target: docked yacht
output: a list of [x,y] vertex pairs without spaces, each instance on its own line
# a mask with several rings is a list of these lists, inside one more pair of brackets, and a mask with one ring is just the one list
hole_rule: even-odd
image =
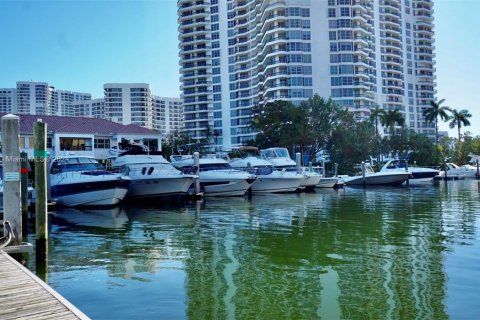
[[274,193],[295,192],[305,180],[303,176],[296,174],[296,172],[274,170],[274,166],[266,160],[261,158],[256,147],[239,147],[238,151],[242,158],[237,158],[230,161],[231,166],[236,169],[246,171],[250,173],[255,174],[257,178],[251,187],[252,193]]
[[[457,164],[453,163],[446,163],[447,169],[447,177],[454,178],[462,179],[465,178],[476,178],[477,173],[477,169],[476,166],[468,165],[458,166]],[[443,178],[444,176],[445,178],[445,171],[440,171],[439,176]]]
[[320,175],[320,179],[317,185],[315,186],[318,188],[333,188],[339,185],[339,179],[337,176],[331,177],[326,177],[325,174],[324,166],[320,167],[316,166],[318,167],[313,167],[310,169],[309,167],[309,170],[315,172]]
[[159,153],[155,151],[151,152],[144,146],[131,146],[129,150],[118,155],[112,162],[112,166],[132,179],[128,191],[128,197],[137,198],[151,198],[158,197],[160,198],[174,196],[185,196],[194,181],[198,176],[191,174],[185,174],[176,168]]
[[402,171],[375,172],[374,171],[370,163],[365,163],[364,166],[365,174],[359,172],[359,175],[342,177],[343,182],[348,186],[351,185],[398,185],[398,186],[404,183],[412,175],[408,172]]
[[296,162],[290,158],[288,150],[285,148],[275,147],[261,150],[260,152],[263,158],[268,161],[278,170],[283,170],[295,172],[299,175],[303,176],[304,180],[299,188],[314,190],[316,187],[320,181],[321,175],[315,172],[309,171],[303,168],[298,172],[298,168]]
[[106,171],[104,167],[93,158],[85,156],[67,156],[57,158],[52,161],[50,168],[50,175],[51,195],[52,199],[56,204],[66,206],[104,206],[117,204],[124,198],[127,193],[131,179],[119,173],[113,173]]
[[[205,196],[243,196],[255,180],[255,175],[242,171],[233,169],[226,159],[220,158],[215,155],[204,155],[199,160],[199,172],[198,172],[200,187]],[[194,160],[192,155],[174,155],[170,157],[173,166],[185,173],[195,174]]]
[[412,175],[409,179],[409,183],[410,185],[429,183],[433,181],[434,177],[438,175],[440,171],[435,169],[430,168],[418,167],[414,166],[410,167],[408,165],[408,169],[405,162],[398,159],[388,161],[381,169],[380,172],[408,172]]

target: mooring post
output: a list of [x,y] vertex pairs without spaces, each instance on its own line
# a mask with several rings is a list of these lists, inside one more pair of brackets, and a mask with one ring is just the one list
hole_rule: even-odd
[[[250,162],[247,162],[247,172],[251,174],[254,174],[255,172],[255,170],[253,170]],[[252,186],[251,186],[247,189],[247,193],[248,199],[251,199],[253,195],[253,193]],[[256,175],[255,177],[257,178]]]
[[301,165],[302,167],[301,160],[301,153],[297,152],[296,155],[296,163],[297,173],[302,173],[302,170]]
[[20,152],[20,164],[21,186],[21,200],[22,222],[22,227],[23,225],[22,231],[24,236],[27,236],[27,230],[28,208],[29,205],[28,200],[28,165],[29,167],[28,160],[28,154],[25,152]]
[[35,122],[33,127],[34,131],[34,150],[35,172],[35,191],[36,197],[35,201],[36,251],[36,260],[37,264],[46,262],[48,254],[48,223],[47,200],[47,190],[46,169],[47,162],[46,139],[47,125],[40,119]]
[[22,227],[21,204],[20,169],[19,134],[19,117],[11,114],[9,114],[2,117],[2,145],[3,167],[3,201],[4,221],[9,221],[15,238],[11,240],[13,245],[20,245],[22,241]]
[[337,163],[335,163],[334,166],[334,171],[335,177],[338,177],[338,168],[339,164]]
[[362,175],[363,185],[365,188],[366,184],[366,172],[365,163],[366,162],[362,161],[361,166]]
[[476,166],[477,170],[476,176],[477,180],[480,180],[480,176],[479,165],[479,161],[477,158],[476,162]]
[[194,163],[195,173],[198,177],[195,180],[195,196],[198,197],[200,193],[200,182],[199,177],[200,171],[199,156],[199,152],[194,152],[193,155],[194,159]]
[[447,183],[448,178],[447,180],[448,177],[447,175],[448,167],[447,163],[445,160],[444,167],[445,171],[444,172],[444,179],[446,185]]
[[[408,160],[405,160],[405,170],[408,174],[409,171],[408,170]],[[409,175],[406,181],[406,185],[408,188],[409,184],[409,177],[410,177]]]

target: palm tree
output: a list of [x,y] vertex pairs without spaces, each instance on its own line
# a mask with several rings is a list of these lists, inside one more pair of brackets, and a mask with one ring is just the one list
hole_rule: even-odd
[[380,107],[379,105],[375,105],[375,108],[371,109],[370,120],[371,122],[375,124],[375,130],[377,138],[378,138],[379,133],[378,132],[378,125],[379,119],[381,122],[382,117],[385,113],[385,110],[381,108]]
[[424,110],[423,112],[423,116],[424,116],[427,123],[430,123],[435,122],[435,141],[437,145],[438,143],[438,117],[444,121],[448,121],[450,117],[449,116],[446,112],[451,112],[450,108],[442,105],[445,100],[446,99],[441,99],[440,101],[436,102],[432,100],[431,102],[430,100],[430,107]]
[[463,109],[459,111],[456,109],[452,109],[454,110],[451,110],[452,115],[451,117],[451,121],[449,124],[450,128],[452,128],[457,127],[458,131],[458,141],[460,141],[461,137],[460,130],[462,126],[468,126],[471,124],[468,118],[472,117],[472,116],[468,110],[464,109]]
[[390,129],[390,134],[394,135],[394,128],[396,124],[400,126],[404,126],[405,120],[402,114],[399,110],[395,109],[392,110],[389,110],[385,112],[381,115],[380,119],[383,125],[384,125]]

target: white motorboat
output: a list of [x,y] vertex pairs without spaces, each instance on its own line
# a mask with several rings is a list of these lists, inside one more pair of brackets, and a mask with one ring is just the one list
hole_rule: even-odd
[[242,158],[234,159],[229,162],[231,166],[236,169],[246,171],[250,173],[255,174],[257,178],[251,187],[252,193],[274,193],[295,192],[304,181],[304,177],[295,172],[274,170],[274,167],[271,163],[264,159],[260,158],[257,147],[240,147],[238,150]]
[[183,173],[176,168],[160,154],[157,152],[150,152],[142,146],[138,148],[129,147],[129,151],[121,153],[119,156],[113,159],[112,166],[131,178],[132,182],[130,183],[127,196],[134,198],[153,198],[157,197],[161,198],[173,196],[185,196],[194,181],[199,176],[192,174],[187,174]]
[[52,199],[56,204],[66,206],[99,206],[114,205],[122,201],[127,193],[131,179],[119,173],[113,173],[106,171],[104,167],[93,158],[85,156],[69,156],[65,157],[60,157],[53,160],[50,167],[50,175],[51,195]]
[[[206,156],[202,156],[199,160],[199,171],[198,173],[201,191],[202,190],[205,196],[243,196],[250,187],[256,178],[255,175],[239,170],[233,169],[225,159],[219,158],[214,155]],[[172,165],[183,172],[193,174],[195,173],[194,160],[192,155],[182,155],[180,156],[171,156]]]
[[343,181],[347,186],[352,185],[401,185],[412,175],[408,172],[402,171],[380,172],[374,172],[373,168],[369,163],[365,163],[364,165],[365,171],[365,175],[361,172],[355,176],[347,176],[342,178]]
[[324,166],[320,167],[316,166],[318,167],[312,167],[311,171],[315,172],[320,175],[320,179],[317,185],[315,186],[318,188],[333,188],[338,185],[339,181],[339,178],[335,176],[333,177],[326,177],[324,173],[324,168],[322,167]]
[[277,170],[282,170],[294,172],[304,177],[304,180],[301,185],[300,188],[313,190],[319,182],[321,177],[318,173],[313,172],[309,172],[303,168],[299,170],[297,165],[295,161],[290,158],[288,150],[285,148],[275,147],[261,150],[260,152],[263,158],[270,162]]
[[409,183],[410,185],[429,183],[433,181],[434,177],[438,175],[440,171],[435,169],[429,168],[420,167],[412,166],[407,166],[405,162],[398,159],[388,161],[381,169],[380,172],[408,172],[412,175],[409,179]]
[[[477,173],[477,169],[476,166],[469,165],[465,165],[459,166],[457,164],[453,163],[446,163],[447,169],[447,177],[454,178],[462,179],[465,178],[476,178]],[[445,171],[440,171],[439,176],[443,178],[444,176],[445,178]]]

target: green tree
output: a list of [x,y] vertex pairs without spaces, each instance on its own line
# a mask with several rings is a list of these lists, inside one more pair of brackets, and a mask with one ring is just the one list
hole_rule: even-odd
[[404,125],[405,121],[404,117],[400,111],[396,109],[392,109],[392,110],[385,111],[380,117],[381,121],[384,126],[388,127],[391,135],[394,135],[395,133],[394,129],[395,125],[402,126]]
[[173,154],[178,154],[178,147],[188,144],[191,141],[185,131],[181,130],[178,130],[168,135],[162,143],[162,152],[165,158],[167,159]]
[[375,126],[375,130],[377,138],[378,138],[379,134],[378,129],[379,121],[381,124],[382,118],[383,118],[385,114],[385,110],[378,105],[374,105],[376,106],[372,109],[371,108],[370,120]]
[[366,160],[372,153],[375,139],[374,126],[369,122],[363,122],[348,122],[348,126],[340,122],[334,126],[329,141],[327,145],[327,149],[330,154],[332,161],[339,164],[339,172],[352,173],[354,169],[354,165]]
[[449,118],[448,112],[450,112],[450,108],[446,106],[443,106],[445,99],[441,99],[440,101],[436,102],[432,100],[431,102],[430,100],[430,107],[424,110],[423,112],[423,116],[424,116],[427,123],[431,123],[434,122],[435,124],[435,142],[438,146],[439,141],[438,138],[438,120],[439,116],[442,121],[448,121],[450,117]]
[[[284,146],[288,148],[293,145],[296,137],[295,130],[305,125],[296,123],[298,119],[297,107],[290,102],[284,101],[274,101],[263,106],[254,108],[254,117],[251,124],[252,128],[256,131],[259,132],[256,137],[256,145],[260,148]],[[306,119],[302,121],[308,121]]]
[[344,110],[331,99],[326,99],[316,94],[313,97],[302,102],[298,108],[302,111],[300,115],[302,117],[307,117],[308,121],[307,123],[309,130],[304,130],[303,133],[308,135],[308,139],[303,136],[304,145],[309,145],[309,152],[311,157],[317,154],[320,150],[324,148],[331,134],[333,126],[337,123],[342,120]]
[[471,124],[469,120],[468,119],[472,117],[472,116],[468,110],[464,109],[463,109],[459,111],[456,109],[452,109],[451,112],[452,116],[451,117],[451,121],[449,124],[450,128],[454,128],[457,127],[458,133],[458,141],[462,140],[461,139],[461,133],[460,131],[462,126],[468,126]]
[[425,166],[440,165],[443,158],[438,149],[426,135],[417,133],[410,129],[409,136],[409,142],[408,142],[410,153],[409,151],[410,160],[414,162],[420,166]]

